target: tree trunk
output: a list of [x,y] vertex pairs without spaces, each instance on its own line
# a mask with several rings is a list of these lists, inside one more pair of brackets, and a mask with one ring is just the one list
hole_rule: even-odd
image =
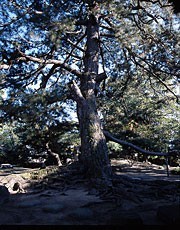
[[80,127],[81,147],[81,160],[88,176],[92,178],[109,178],[112,174],[111,168],[108,155],[108,150],[105,137],[102,128],[100,119],[97,110],[95,91],[96,85],[96,79],[98,75],[99,48],[99,28],[97,19],[94,15],[90,15],[88,20],[86,34],[87,32],[87,39],[86,50],[84,60],[85,72],[81,78],[80,85],[80,90],[74,81],[73,87],[76,94],[77,110]]
[[59,166],[63,166],[62,165],[59,155],[57,153],[53,152],[49,146],[49,143],[46,143],[46,147],[48,151],[52,156],[56,158],[57,162],[58,167]]

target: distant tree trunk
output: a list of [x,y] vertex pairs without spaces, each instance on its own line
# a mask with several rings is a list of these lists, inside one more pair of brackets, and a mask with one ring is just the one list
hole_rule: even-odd
[[90,15],[87,24],[87,29],[86,31],[87,35],[87,39],[86,50],[84,60],[85,72],[83,76],[81,77],[80,88],[79,88],[74,81],[73,87],[76,96],[77,108],[78,117],[80,126],[81,148],[81,160],[84,167],[88,176],[94,178],[109,178],[112,174],[111,168],[108,155],[108,150],[105,137],[102,128],[100,119],[97,110],[95,91],[96,89],[96,81],[98,74],[99,50],[99,28],[97,20],[94,15]]
[[49,143],[46,143],[46,147],[48,151],[52,156],[56,158],[57,162],[58,167],[59,166],[63,166],[62,165],[59,155],[57,153],[53,152],[49,146]]

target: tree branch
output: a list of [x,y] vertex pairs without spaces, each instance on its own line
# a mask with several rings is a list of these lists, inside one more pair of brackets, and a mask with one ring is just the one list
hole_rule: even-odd
[[[68,44],[70,44],[76,48],[83,52],[85,52],[85,50],[81,47],[77,45],[77,44],[73,42],[69,39],[65,40],[70,43]],[[84,38],[84,37],[83,36],[83,38]]]
[[[144,59],[139,56],[138,56],[133,52],[132,51],[130,48],[126,47],[126,49],[127,49],[129,53],[132,58],[131,60],[138,66],[140,66],[142,68],[148,73],[161,83],[173,96],[174,94],[174,96],[176,99],[177,103],[179,103],[179,99],[178,95],[177,95],[169,88],[167,84],[163,82],[164,81],[160,79],[159,74],[156,74],[153,72],[153,66]],[[138,58],[144,62],[144,63],[148,65],[149,69],[144,66],[138,61],[135,59]],[[162,71],[161,71],[162,73],[164,72]],[[150,70],[151,68],[152,70]]]
[[[65,61],[67,61],[70,57],[75,49],[75,48],[79,49],[78,44],[83,40],[86,35],[87,34],[83,34],[83,36],[82,36],[78,39],[76,43],[73,43],[73,47],[74,47],[66,58]],[[81,49],[81,51],[82,51],[82,50]],[[83,52],[84,52],[84,51],[83,50]]]
[[148,151],[141,148],[133,144],[123,140],[118,139],[112,136],[108,131],[104,131],[104,134],[106,138],[121,145],[127,146],[132,148],[139,152],[141,152],[143,154],[147,155],[162,156],[169,156],[169,153],[159,152]]
[[[19,54],[22,56],[17,59],[18,60],[20,60],[26,62],[31,61],[46,65],[51,64],[53,64],[60,67],[77,76],[77,77],[81,77],[82,75],[83,74],[79,71],[75,69],[74,69],[63,61],[52,59],[45,60],[41,58],[30,56],[25,54],[19,50]],[[1,69],[5,65],[0,65]],[[7,66],[4,67],[7,69]]]
[[107,77],[107,76],[105,72],[101,73],[96,76],[96,83],[99,83],[108,78]]
[[43,75],[41,84],[40,85],[41,90],[42,89],[46,88],[47,83],[49,79],[52,75],[53,74],[55,69],[56,69],[57,65],[53,65],[48,74],[47,75]]
[[84,103],[85,99],[83,96],[79,87],[74,80],[70,83],[70,87],[72,91],[73,95],[74,98],[77,103]]

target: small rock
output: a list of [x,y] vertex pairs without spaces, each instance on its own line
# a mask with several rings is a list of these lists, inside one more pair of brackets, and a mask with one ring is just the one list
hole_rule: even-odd
[[180,205],[176,204],[178,205],[172,205],[162,206],[158,207],[157,214],[157,218],[167,224],[169,224],[180,225]]
[[7,187],[3,186],[0,185],[0,205],[1,205],[9,201],[10,196],[10,192],[9,192]]
[[52,205],[47,205],[42,207],[42,210],[45,212],[52,213],[56,213],[60,211],[62,211],[62,210],[64,207],[64,205],[60,204],[50,204]]

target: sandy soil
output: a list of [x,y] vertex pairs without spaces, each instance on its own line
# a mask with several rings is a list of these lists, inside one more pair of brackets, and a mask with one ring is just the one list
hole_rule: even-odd
[[[125,175],[135,179],[135,178],[145,180],[156,180],[175,181],[180,181],[180,176],[171,174],[171,170],[175,169],[177,167],[172,167],[168,166],[169,171],[169,175],[168,177],[167,169],[166,165],[160,166],[161,165],[152,164],[148,162],[143,163],[141,162],[126,160],[122,159],[118,160],[114,159],[115,160],[111,160],[111,165],[115,167],[116,168],[115,172],[119,175]],[[118,171],[118,166],[120,166],[119,169]]]
[[[24,169],[14,169],[11,172],[7,170],[0,171],[0,184],[7,186],[11,194],[9,202],[0,206],[0,224],[7,225],[11,224],[16,225],[21,225],[25,224],[30,225],[93,225],[122,224],[133,223],[133,225],[139,224],[148,225],[163,225],[167,223],[166,220],[159,219],[157,214],[159,207],[170,205],[179,205],[180,197],[179,184],[180,180],[180,176],[171,175],[167,178],[166,168],[155,165],[143,164],[135,161],[132,167],[127,160],[112,160],[111,164],[116,175],[121,175],[120,186],[121,192],[111,192],[99,191],[95,188],[89,187],[89,182],[78,176],[72,179],[65,176],[65,171],[60,172],[57,176],[54,172],[48,177],[43,175],[36,178],[37,174],[35,170]],[[21,184],[22,190],[18,191],[13,191],[13,186],[16,181]],[[34,173],[32,178],[32,172]],[[31,179],[29,176],[31,173]]]

